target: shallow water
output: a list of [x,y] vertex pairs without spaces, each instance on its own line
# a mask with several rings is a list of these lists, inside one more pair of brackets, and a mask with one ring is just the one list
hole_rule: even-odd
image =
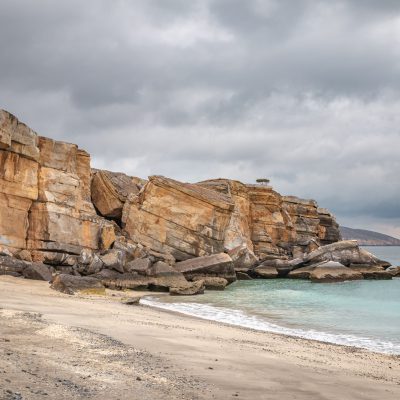
[[[301,337],[364,348],[375,351],[396,354],[400,354],[400,279],[396,278],[390,281],[360,281],[326,284],[311,283],[310,281],[284,279],[241,281],[232,284],[223,292],[208,291],[204,296],[148,298],[142,299],[142,303],[191,315],[206,319],[214,320],[264,331],[287,334]],[[378,257],[394,262],[400,253],[393,252],[383,250],[379,253],[374,246],[372,250]]]

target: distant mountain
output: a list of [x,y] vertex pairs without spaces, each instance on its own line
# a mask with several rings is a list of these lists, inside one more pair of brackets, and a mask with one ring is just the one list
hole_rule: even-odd
[[357,240],[360,246],[361,245],[380,246],[378,245],[386,246],[400,246],[400,240],[391,236],[372,231],[360,229],[354,229],[346,227],[341,226],[340,229],[343,240]]

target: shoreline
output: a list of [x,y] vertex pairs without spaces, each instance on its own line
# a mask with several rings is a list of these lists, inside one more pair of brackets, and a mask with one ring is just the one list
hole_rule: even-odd
[[[400,356],[370,352],[366,350],[233,326],[145,306],[129,306],[121,303],[119,297],[70,296],[52,291],[46,282],[33,281],[1,276],[0,281],[0,339],[5,340],[1,349],[0,370],[7,371],[0,375],[0,389],[18,392],[30,399],[43,398],[43,394],[33,393],[44,390],[53,397],[71,399],[94,398],[120,399],[131,398],[135,394],[144,399],[224,399],[234,397],[245,399],[353,399],[400,398]],[[33,357],[32,343],[37,351]],[[30,370],[37,364],[36,371]]]
[[[349,343],[343,343],[332,341],[335,339],[337,340],[341,338],[341,335],[322,331],[290,328],[282,325],[278,325],[271,321],[267,321],[267,325],[276,326],[277,330],[251,327],[239,323],[229,322],[205,316],[197,315],[193,313],[178,310],[166,307],[159,303],[157,304],[142,303],[142,299],[146,301],[150,298],[161,298],[161,296],[149,294],[142,297],[140,301],[141,306],[162,311],[168,313],[179,315],[203,321],[207,321],[211,323],[220,324],[227,327],[233,327],[252,332],[258,332],[292,338],[293,339],[301,339],[307,341],[316,342],[325,344],[353,349],[361,350],[373,353],[399,357],[400,360],[400,353],[374,349],[375,348],[359,345],[353,345]],[[370,338],[359,337],[351,335],[342,335],[348,338],[354,338],[360,340],[370,340]],[[330,336],[333,340],[325,340],[317,338],[317,336]],[[315,337],[310,337],[306,334],[314,334]],[[286,334],[284,331],[291,332]],[[299,334],[292,333],[297,331]],[[231,311],[235,311],[237,310],[229,309]],[[195,304],[202,305],[200,303]],[[211,306],[216,308],[216,306]]]

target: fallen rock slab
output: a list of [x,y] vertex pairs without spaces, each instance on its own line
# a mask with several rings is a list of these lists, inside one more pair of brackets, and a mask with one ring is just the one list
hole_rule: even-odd
[[277,268],[273,266],[260,266],[256,268],[255,268],[253,272],[256,277],[264,279],[272,279],[277,278],[279,274]]
[[349,266],[351,270],[359,272],[363,275],[364,279],[379,280],[389,280],[393,277],[391,273],[380,266],[359,265],[355,265],[353,264]]
[[206,290],[224,290],[227,285],[228,285],[228,281],[224,278],[215,277],[197,276],[192,279],[193,282],[202,281],[203,281]]
[[0,275],[9,275],[19,277],[17,276],[22,276],[23,272],[30,263],[8,256],[0,256]]
[[169,291],[171,296],[172,295],[193,295],[204,294],[205,287],[203,279],[198,281],[194,282],[188,284],[188,285],[177,287],[171,287]]
[[316,266],[309,276],[312,282],[328,283],[333,282],[340,282],[352,280],[359,280],[363,279],[363,275],[359,272],[353,270],[339,263],[330,261]]
[[51,288],[60,292],[71,295],[80,292],[87,294],[105,294],[105,287],[97,278],[91,277],[74,276],[74,275],[62,274],[55,276],[51,285]]
[[41,280],[50,282],[52,279],[52,274],[49,268],[49,267],[42,263],[33,263],[25,268],[23,272],[23,274],[24,278],[28,279],[37,280]]
[[174,269],[183,273],[187,280],[192,280],[193,276],[203,275],[201,276],[220,277],[226,279],[230,283],[236,281],[236,276],[234,266],[231,257],[225,253],[220,253],[207,256],[199,257],[176,263]]

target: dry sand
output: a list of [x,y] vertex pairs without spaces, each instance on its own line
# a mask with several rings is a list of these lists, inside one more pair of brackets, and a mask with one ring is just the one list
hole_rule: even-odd
[[336,400],[351,399],[400,399],[400,357],[374,353],[357,349],[233,327],[141,306],[121,304],[120,297],[69,296],[52,291],[47,283],[0,276],[0,399],[160,399],[332,399]]

